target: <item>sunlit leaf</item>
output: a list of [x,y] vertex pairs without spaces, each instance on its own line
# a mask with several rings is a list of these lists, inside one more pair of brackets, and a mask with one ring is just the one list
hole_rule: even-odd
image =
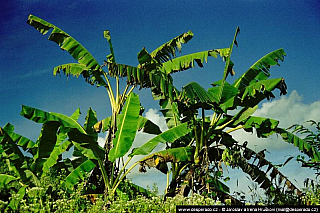
[[88,160],[84,162],[71,172],[66,178],[63,183],[63,186],[70,191],[73,190],[73,186],[79,182],[79,180],[84,180],[85,176],[86,178],[86,173],[89,172],[96,167],[96,165],[93,161],[89,160]]
[[79,66],[75,65],[62,65],[54,69],[54,73],[56,74],[62,70],[68,75],[71,74],[79,76],[80,69],[83,68],[81,73],[89,84],[95,84],[106,86],[106,84],[101,76],[102,71],[98,62],[81,44],[68,34],[52,24],[33,15],[29,15],[27,23],[32,26],[42,34],[45,35],[51,29],[53,29],[48,39],[52,41],[59,45],[61,49],[68,51],[71,56],[76,60],[77,60],[80,65]]
[[138,120],[140,109],[140,103],[138,95],[131,93],[127,99],[122,111],[123,117],[120,121],[117,126],[117,131],[115,137],[113,141],[113,147],[110,151],[108,157],[109,155],[109,160],[113,162],[118,158],[123,156],[128,152],[131,147],[135,137],[137,130]]
[[128,156],[142,155],[146,155],[148,154],[157,146],[159,142],[162,143],[171,142],[171,143],[185,135],[189,133],[192,129],[193,128],[189,128],[188,123],[184,123],[180,125],[179,125],[168,130],[162,133],[148,141],[138,148],[134,149],[132,153]]
[[279,49],[279,50],[274,51],[264,56],[255,63],[240,77],[233,83],[233,86],[239,89],[239,90],[243,90],[243,89],[251,84],[261,80],[266,80],[270,75],[270,67],[275,65],[279,65],[278,61],[280,60],[282,61],[284,60],[284,56],[286,55],[283,49]]

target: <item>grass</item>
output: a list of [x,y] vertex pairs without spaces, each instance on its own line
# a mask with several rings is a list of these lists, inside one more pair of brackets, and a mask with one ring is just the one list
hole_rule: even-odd
[[[223,203],[197,194],[187,197],[177,196],[173,198],[167,198],[164,202],[164,197],[157,194],[158,191],[155,185],[148,191],[152,191],[152,196],[148,198],[139,195],[132,197],[131,192],[125,193],[119,196],[113,198],[109,197],[106,198],[102,195],[97,195],[92,199],[84,194],[87,185],[83,182],[77,186],[77,189],[73,192],[69,193],[64,190],[61,185],[61,181],[65,178],[65,173],[56,174],[53,173],[46,175],[40,179],[40,185],[27,188],[25,196],[20,200],[16,193],[19,188],[17,187],[16,183],[11,183],[4,188],[0,188],[0,212],[12,212],[12,209],[7,207],[11,200],[19,199],[17,207],[13,212],[61,212],[65,213],[72,212],[90,212],[94,213],[99,212],[176,212],[176,205],[230,205],[227,200]],[[305,195],[303,203],[310,205],[320,205],[320,184],[316,182],[312,186],[304,189]],[[269,202],[266,201],[262,201],[261,204]],[[247,204],[254,204],[254,202],[248,202]]]

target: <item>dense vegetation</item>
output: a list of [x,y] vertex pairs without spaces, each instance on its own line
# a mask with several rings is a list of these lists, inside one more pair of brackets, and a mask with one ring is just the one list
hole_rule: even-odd
[[[287,94],[287,87],[283,78],[269,79],[271,67],[284,60],[285,53],[282,48],[267,54],[257,61],[244,73],[231,84],[226,80],[235,74],[231,57],[240,30],[238,27],[231,43],[227,48],[210,50],[177,57],[176,52],[194,36],[189,30],[164,44],[150,53],[144,47],[138,54],[138,66],[117,64],[109,31],[104,31],[104,36],[109,43],[110,53],[102,65],[75,39],[54,25],[31,14],[27,22],[41,33],[46,34],[52,30],[48,38],[70,54],[78,62],[61,65],[54,68],[54,74],[63,73],[68,76],[83,76],[88,83],[106,89],[113,114],[98,122],[94,109],[88,109],[84,125],[77,122],[80,115],[79,108],[70,116],[52,112],[48,112],[28,106],[22,106],[21,115],[34,122],[42,124],[42,129],[36,142],[14,132],[14,126],[9,123],[0,130],[0,151],[1,155],[0,194],[1,209],[23,211],[76,211],[95,212],[99,210],[118,211],[174,211],[177,204],[240,204],[249,202],[240,197],[232,196],[225,182],[228,178],[224,174],[224,167],[239,168],[250,177],[257,186],[265,190],[266,198],[259,201],[260,204],[278,205],[285,204],[319,204],[318,185],[313,179],[304,191],[298,188],[269,161],[265,158],[264,151],[255,152],[247,147],[248,141],[238,141],[230,133],[237,131],[256,132],[258,137],[266,138],[274,134],[280,135],[284,141],[293,144],[309,159],[297,157],[303,164],[319,170],[319,134],[295,124],[293,132],[279,126],[279,121],[269,118],[252,116],[261,102],[275,97],[274,90],[279,90],[281,95]],[[221,75],[222,79],[212,83],[212,87],[207,90],[195,82],[188,83],[180,90],[174,86],[172,75],[177,72],[188,70],[197,66],[202,67],[209,57],[220,58],[225,62],[225,67]],[[147,172],[147,168],[154,167],[168,176],[168,183],[164,197],[157,195],[154,190],[146,189],[138,186],[127,179],[128,173],[138,164],[141,172]],[[162,132],[158,126],[143,116],[144,108],[141,106],[139,96],[132,91],[137,87],[150,89],[154,98],[158,102],[168,127],[168,131]],[[138,148],[131,149],[137,131],[153,134],[153,138]],[[108,134],[103,148],[98,143],[98,134],[102,131]],[[158,152],[152,152],[159,143],[166,143],[166,149]],[[73,150],[72,158],[63,159],[62,154],[69,150]],[[127,167],[134,156],[143,156],[128,169]],[[126,84],[121,94],[120,78],[126,78]],[[117,88],[112,88],[109,78],[115,78]],[[308,134],[306,138],[301,138],[295,134]],[[316,127],[319,133],[319,123],[311,121]]]

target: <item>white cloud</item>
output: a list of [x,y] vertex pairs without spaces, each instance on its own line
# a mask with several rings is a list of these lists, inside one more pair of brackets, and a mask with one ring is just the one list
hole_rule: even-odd
[[160,115],[158,110],[154,109],[150,109],[146,112],[145,116],[151,121],[158,125],[160,129],[162,132],[167,130],[168,129],[166,124],[164,116]]
[[104,136],[104,137],[99,136],[98,139],[98,144],[102,147],[104,147],[107,135],[107,132]]
[[304,97],[300,96],[296,90],[293,90],[289,96],[282,96],[279,100],[275,100],[270,102],[267,102],[263,104],[261,109],[258,109],[255,113],[256,116],[268,117],[280,120],[280,126],[284,127],[288,127],[293,124],[297,123],[301,124],[306,121],[312,119],[318,121],[320,120],[320,100],[309,104],[302,103],[303,98]]
[[[294,124],[305,124],[304,122],[311,119],[316,121],[320,121],[320,101],[307,104],[302,102],[303,98],[295,89],[289,96],[282,96],[280,99],[262,104],[262,107],[253,114],[256,116],[267,117],[275,119],[280,121],[279,127],[286,128]],[[274,135],[265,139],[258,139],[255,132],[253,133],[247,133],[242,130],[232,133],[235,139],[241,143],[248,140],[248,147],[254,150],[258,151],[265,148],[271,153],[266,153],[266,159],[275,164],[284,163],[289,156],[296,156],[300,153],[298,149],[291,144],[284,142],[280,136]],[[300,189],[303,187],[303,182],[307,177],[311,178],[315,178],[314,171],[306,168],[302,168],[295,160],[291,160],[285,167],[279,169],[284,175]],[[233,171],[229,173],[231,180],[229,184],[231,191],[244,191],[250,197],[249,188],[248,188],[252,183],[246,178],[246,174],[240,171]],[[239,186],[236,185],[236,180],[238,179]],[[260,195],[264,194],[260,189]]]
[[[286,128],[294,124],[305,124],[305,122],[311,119],[316,121],[320,121],[320,100],[309,104],[302,103],[302,96],[300,96],[296,90],[293,90],[289,96],[282,96],[280,99],[269,102],[264,103],[261,108],[257,110],[254,114],[254,116],[258,116],[271,118],[280,121],[279,127]],[[282,140],[280,136],[274,135],[266,139],[258,139],[255,132],[253,133],[247,133],[242,130],[240,130],[231,134],[241,143],[248,140],[248,146],[252,149],[260,150],[265,148],[271,151],[275,150],[288,149],[292,151],[298,150],[292,145],[287,143]]]

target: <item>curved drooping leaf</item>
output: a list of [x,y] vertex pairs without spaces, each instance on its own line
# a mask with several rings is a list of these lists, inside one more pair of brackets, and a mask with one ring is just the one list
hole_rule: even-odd
[[88,69],[85,65],[81,64],[73,63],[70,63],[66,64],[60,65],[56,67],[54,67],[53,71],[53,75],[56,76],[56,75],[61,73],[62,70],[67,77],[71,75],[73,75],[75,77],[79,77],[82,73],[84,71],[88,71]]
[[63,187],[70,191],[74,188],[72,187],[80,181],[78,180],[84,180],[87,171],[88,172],[89,172],[96,167],[96,164],[91,160],[87,160],[84,162],[72,171],[66,178],[63,183]]
[[145,80],[146,75],[145,77],[146,70],[141,68],[123,64],[119,64],[114,62],[107,62],[108,68],[108,74],[112,77],[118,76],[119,77],[127,77],[127,83],[132,84],[138,84],[142,86]]
[[158,144],[159,142],[164,143],[169,142],[171,143],[182,137],[189,133],[193,129],[188,126],[188,123],[184,123],[180,125],[179,125],[168,130],[164,132],[153,138],[138,148],[134,149],[132,153],[129,156],[131,157],[137,155],[146,155],[150,153]]
[[[172,77],[164,73],[157,70],[155,63],[151,57],[149,57],[151,61],[147,61],[145,62],[139,61],[144,64],[137,67],[121,64],[107,62],[108,68],[108,74],[112,77],[118,76],[121,77],[127,77],[127,83],[130,85],[139,85],[143,88],[151,88],[152,92],[156,95],[161,95],[159,96],[174,98],[174,93],[175,89],[172,83]],[[149,60],[144,58],[139,60]]]
[[305,140],[304,140],[282,128],[277,128],[276,131],[279,135],[280,134],[284,141],[290,143],[299,148],[299,150],[310,157],[312,162],[320,162],[320,153],[315,147]]
[[[283,188],[287,187],[287,190],[291,191],[298,195],[301,195],[301,191],[285,176],[279,171],[277,167],[270,162],[265,159],[264,156],[254,152],[253,150],[246,148],[245,149],[244,153],[245,155],[243,160],[242,158],[242,163],[239,164],[241,169],[246,173],[249,174],[253,181],[257,182],[260,186],[262,188],[268,191],[269,190],[271,185],[275,185],[275,186]],[[249,158],[250,160],[250,155],[252,159],[254,159],[253,163],[248,163]],[[264,171],[261,169],[264,167],[268,168]],[[252,153],[250,154],[246,154],[247,153]]]
[[[241,98],[242,102],[245,98],[254,98],[260,93],[264,95],[269,100],[270,98],[274,98],[274,96],[271,92],[276,88],[277,88],[281,91],[280,95],[285,95],[287,92],[286,88],[287,88],[283,78],[279,78],[275,79],[261,80],[255,83],[252,83],[246,87],[245,88],[243,94]],[[257,101],[259,102],[262,100],[261,99]]]
[[[308,147],[310,146],[309,151],[303,150],[305,151],[300,150],[305,153],[308,152],[308,156],[312,155],[311,160],[309,159],[306,160],[302,157],[298,157],[297,160],[301,162],[303,167],[309,167],[314,169],[318,171],[320,170],[320,164],[318,158],[319,160],[320,144],[320,122],[317,122],[313,120],[310,120],[305,122],[310,124],[310,125],[315,127],[314,131],[310,129],[301,124],[295,124],[289,127],[287,130],[292,129],[291,133],[299,134],[299,138],[301,138],[304,142],[305,143],[309,144],[309,146],[304,144],[303,147]],[[286,141],[287,140],[291,137],[287,137]],[[316,155],[312,154],[312,151]],[[315,173],[318,175],[319,173],[320,172]],[[296,142],[296,144],[299,143],[299,142]],[[300,144],[303,143],[301,141]],[[302,148],[302,145],[298,145],[301,146]],[[295,141],[294,138],[293,141]],[[303,138],[301,137],[304,136]]]
[[181,51],[181,44],[187,43],[190,39],[191,40],[194,34],[190,31],[187,32],[182,34],[167,42],[150,53],[151,57],[155,59],[157,61],[162,63],[167,61],[176,56],[176,52],[177,50]]
[[243,129],[248,132],[252,132],[254,127],[256,129],[257,135],[258,137],[262,137],[265,138],[275,133],[276,133],[278,124],[279,124],[279,121],[269,118],[258,117],[254,116],[250,116],[244,123],[243,125]]
[[190,54],[175,58],[172,59],[163,63],[161,67],[160,66],[160,71],[161,71],[168,74],[177,72],[185,70],[192,68],[197,64],[199,67],[203,67],[203,63],[206,62],[207,64],[208,57],[211,56],[215,58],[219,55],[222,57],[226,57],[224,49],[221,50],[219,49],[215,50],[211,50]]
[[240,90],[244,90],[243,89],[251,84],[261,80],[266,80],[270,75],[270,67],[275,65],[279,65],[278,61],[280,60],[282,61],[284,60],[284,56],[286,55],[283,49],[279,49],[279,50],[274,51],[264,56],[251,66],[248,71],[247,71],[235,81],[232,85]]
[[[60,127],[59,131],[57,135],[57,139],[54,148],[50,154],[51,155],[47,158],[42,167],[43,174],[44,174],[49,171],[50,168],[58,163],[59,160],[62,159],[62,154],[69,149],[72,144],[69,140],[66,140],[69,129],[65,127]],[[79,107],[70,117],[75,120],[79,120],[78,119],[81,113]]]
[[15,180],[17,180],[17,178],[13,176],[6,174],[0,174],[0,187],[2,188],[6,187],[9,183]]
[[[150,169],[150,167],[154,167],[158,169],[166,174],[167,173],[163,171],[168,171],[166,164],[168,162],[180,162],[193,161],[194,152],[194,148],[192,147],[181,147],[177,148],[174,148],[154,153],[145,157],[140,160],[139,161],[140,167],[139,171],[146,171],[145,167],[148,166]],[[162,168],[165,167],[167,168]]]
[[[58,113],[51,112],[47,112],[33,108],[24,106],[22,108],[21,114],[25,117],[38,123],[45,123],[55,121],[59,122],[61,126],[67,128],[65,130],[68,136],[71,141],[84,155],[90,159],[94,159],[103,160],[104,158],[104,149],[99,146],[96,140],[95,136],[88,135],[88,134],[78,122],[72,118],[68,116]],[[95,122],[89,121],[90,125]],[[73,115],[73,116],[77,117],[77,114]]]
[[74,128],[78,130],[80,132],[84,134],[86,134],[85,130],[84,130],[78,122],[70,117],[67,116],[59,113],[50,112],[46,112],[38,109],[22,105],[22,110],[20,114],[28,119],[33,121],[37,123],[43,123],[51,121],[59,121],[62,126],[70,128]]
[[3,127],[3,128],[13,141],[25,151],[26,151],[30,149],[34,148],[35,144],[35,142],[25,137],[13,132],[14,130],[14,126],[12,124],[8,123]]
[[304,140],[319,150],[320,150],[320,122],[317,122],[313,120],[306,121],[307,124],[308,122],[311,126],[315,126],[316,130],[314,131],[312,131],[308,128],[304,126],[299,124],[295,124],[289,127],[288,129],[293,129],[292,132],[293,133],[301,134],[302,137],[302,135],[306,136],[302,139]]
[[[42,34],[45,35],[51,29],[53,29],[49,37],[49,40],[53,41],[59,45],[61,49],[68,51],[73,58],[78,61],[79,64],[85,66],[81,73],[85,78],[88,83],[93,84],[97,83],[98,85],[107,86],[101,76],[102,71],[98,62],[81,44],[68,34],[52,24],[33,15],[29,15],[27,23],[32,26]],[[72,73],[74,76],[79,74],[79,70],[81,66],[74,66],[76,65],[69,66],[63,65],[55,69],[55,74],[62,70],[68,73]]]
[[[230,109],[235,109],[237,106],[252,107],[258,104],[266,98],[269,100],[275,97],[272,92],[276,88],[280,90],[280,95],[285,95],[287,92],[287,87],[285,82],[283,78],[279,78],[277,79],[273,79],[263,80],[253,83],[246,87],[241,91],[226,82],[223,93],[220,103],[220,108],[225,112]],[[213,96],[216,96],[219,89],[219,85],[215,87],[208,90]]]
[[118,158],[123,156],[128,152],[131,147],[137,131],[138,119],[139,114],[140,110],[140,105],[139,96],[133,93],[131,93],[127,99],[122,111],[123,117],[120,121],[117,126],[117,131],[115,135],[115,139],[113,141],[113,147],[110,151],[108,156],[110,161],[113,162]]
[[241,152],[228,149],[224,151],[224,159],[228,162],[230,166],[234,167],[238,167],[242,169],[246,173],[250,176],[253,181],[258,183],[260,187],[267,191],[270,190],[270,186],[274,186],[284,188],[293,192],[298,195],[301,195],[301,191],[286,177],[277,169],[277,167],[267,160],[265,158],[263,153],[257,153],[250,149],[246,147],[241,147]]

